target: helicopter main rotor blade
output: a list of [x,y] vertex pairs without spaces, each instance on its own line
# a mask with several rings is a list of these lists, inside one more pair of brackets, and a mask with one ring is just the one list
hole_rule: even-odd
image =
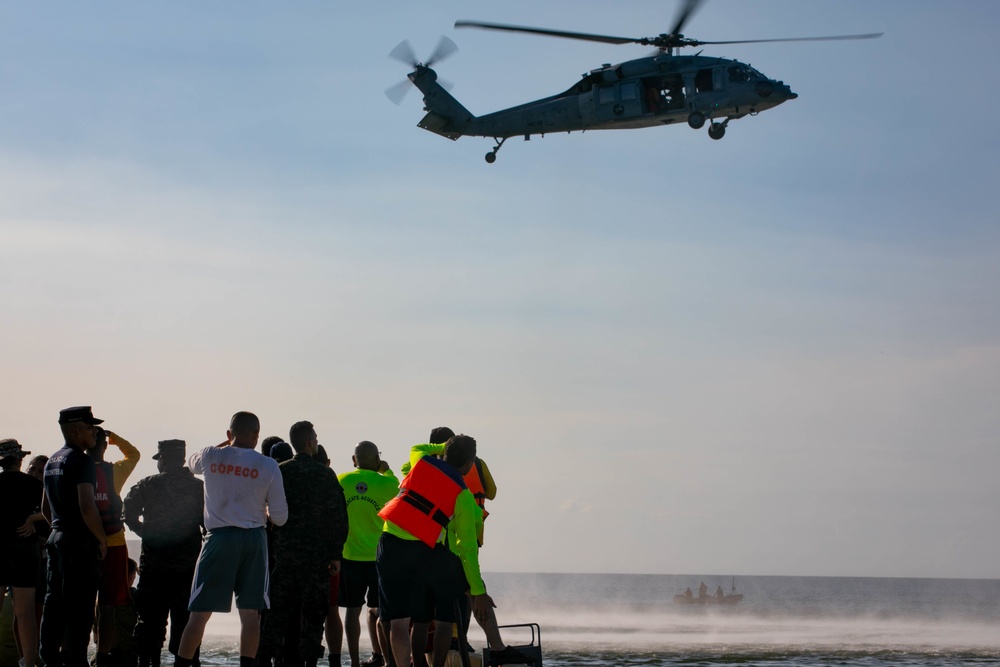
[[621,37],[564,31],[503,24],[468,21],[456,21],[455,28],[478,28],[482,29],[536,34],[564,38],[614,44],[642,43],[640,38]]
[[457,45],[450,39],[446,36],[442,36],[436,48],[425,64],[429,67],[435,63],[445,59],[456,52],[458,49]]
[[689,46],[731,44],[767,43],[780,42],[830,41],[874,39],[880,37],[885,33],[879,33],[859,34],[830,36],[810,37],[744,40],[722,41],[712,41],[690,40]]
[[698,9],[705,0],[687,0],[679,12],[674,26],[668,34],[671,35],[680,35],[682,29],[685,24]]

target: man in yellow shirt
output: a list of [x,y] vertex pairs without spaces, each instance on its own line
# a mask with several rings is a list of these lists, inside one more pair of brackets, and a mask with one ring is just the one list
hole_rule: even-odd
[[[345,619],[345,632],[352,667],[380,667],[385,664],[377,630],[378,578],[375,561],[378,542],[385,524],[377,513],[399,492],[399,480],[382,459],[376,445],[369,441],[362,441],[355,448],[352,460],[357,470],[339,475],[346,499],[349,522],[349,532],[343,551],[340,576],[340,606],[347,608]],[[360,622],[361,607],[367,601],[367,626],[373,650],[372,656],[362,664],[359,656]]]

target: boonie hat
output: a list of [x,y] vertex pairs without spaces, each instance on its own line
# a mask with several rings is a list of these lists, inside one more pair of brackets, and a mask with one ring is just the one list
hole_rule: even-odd
[[59,423],[64,424],[78,422],[84,422],[93,425],[101,424],[104,420],[100,419],[96,419],[93,415],[91,406],[78,406],[64,409],[60,411]]
[[154,460],[159,460],[163,455],[176,454],[184,455],[186,451],[186,443],[184,440],[176,439],[158,441],[158,452],[150,458]]
[[0,459],[16,457],[22,458],[30,454],[30,451],[24,451],[18,441],[12,438],[0,440]]

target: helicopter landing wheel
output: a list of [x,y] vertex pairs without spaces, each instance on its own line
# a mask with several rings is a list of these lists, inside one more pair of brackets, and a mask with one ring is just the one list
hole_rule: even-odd
[[507,137],[493,139],[498,143],[494,146],[493,150],[485,155],[485,159],[488,164],[493,164],[496,160],[496,155],[497,153],[505,142]]
[[703,127],[705,123],[705,117],[703,113],[697,111],[693,111],[688,117],[687,121],[690,127],[695,130],[699,129]]
[[725,123],[711,123],[708,129],[708,134],[711,139],[716,140],[722,139],[725,135],[726,131]]

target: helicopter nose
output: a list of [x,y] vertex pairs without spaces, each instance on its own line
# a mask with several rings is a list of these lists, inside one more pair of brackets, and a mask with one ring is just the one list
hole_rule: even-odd
[[782,81],[771,81],[776,91],[783,100],[790,100],[797,99],[798,95],[792,91],[790,87]]

